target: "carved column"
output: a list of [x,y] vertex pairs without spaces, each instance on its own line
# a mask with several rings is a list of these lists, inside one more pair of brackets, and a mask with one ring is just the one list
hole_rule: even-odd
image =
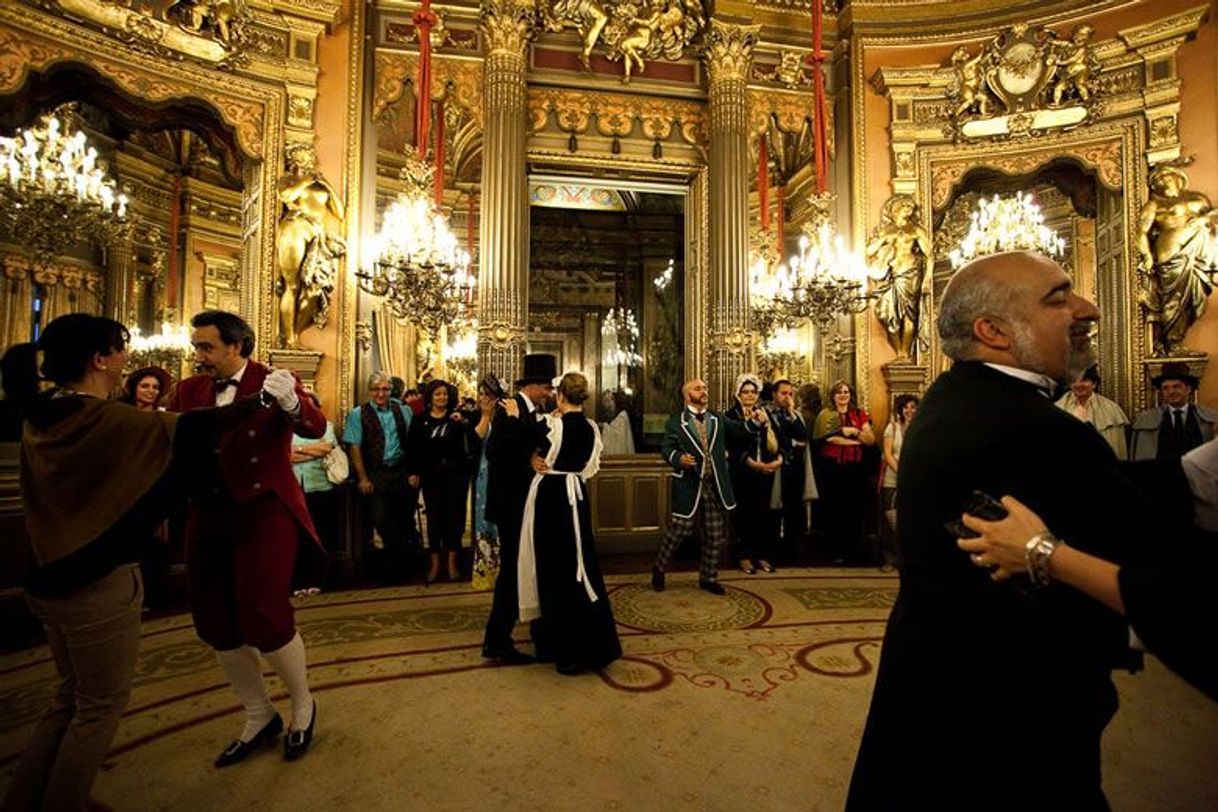
[[483,140],[478,301],[478,359],[481,374],[492,373],[509,385],[519,374],[524,347],[527,318],[529,223],[526,165],[527,112],[526,47],[536,32],[533,4],[524,0],[485,0],[481,10],[481,27],[486,50],[484,69],[485,126]]
[[752,339],[750,331],[748,265],[748,186],[749,176],[747,78],[753,50],[758,40],[760,25],[746,26],[728,24],[712,19],[706,37],[705,55],[709,77],[709,226],[710,236],[709,277],[711,335],[708,382],[714,408],[727,408],[729,391],[735,378],[752,367]]

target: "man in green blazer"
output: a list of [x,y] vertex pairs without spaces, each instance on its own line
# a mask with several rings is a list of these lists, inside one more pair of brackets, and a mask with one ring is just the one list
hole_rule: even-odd
[[726,590],[717,582],[717,565],[720,553],[727,541],[728,523],[727,513],[736,505],[728,470],[727,436],[757,432],[768,418],[763,410],[758,409],[744,422],[730,419],[708,409],[709,395],[705,381],[693,378],[682,386],[684,409],[668,419],[661,454],[674,469],[671,486],[671,513],[666,533],[653,567],[651,583],[656,592],[665,589],[665,570],[674,551],[702,526],[703,538],[700,565],[699,587],[713,594],[724,595]]

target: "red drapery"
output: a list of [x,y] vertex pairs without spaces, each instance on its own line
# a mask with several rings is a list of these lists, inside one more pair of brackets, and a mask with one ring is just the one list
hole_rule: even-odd
[[823,194],[827,188],[827,169],[826,104],[823,66],[826,56],[822,48],[822,11],[821,0],[812,0],[812,60],[815,107],[814,116],[814,158],[816,170],[816,194]]

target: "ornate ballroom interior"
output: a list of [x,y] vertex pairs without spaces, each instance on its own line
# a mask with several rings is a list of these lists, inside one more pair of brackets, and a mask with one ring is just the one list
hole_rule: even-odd
[[[8,0],[0,5],[0,349],[35,338],[52,318],[77,310],[111,317],[133,329],[133,360],[190,375],[189,317],[208,308],[238,312],[257,332],[256,358],[296,372],[338,428],[379,370],[415,383],[444,377],[469,396],[483,374],[514,381],[526,353],[554,353],[561,370],[584,370],[594,391],[625,393],[634,405],[636,453],[607,455],[590,490],[598,547],[626,562],[654,551],[669,512],[668,468],[655,451],[684,379],[705,379],[713,408],[727,408],[733,382],[745,371],[822,387],[845,378],[879,427],[899,394],[920,393],[948,366],[933,329],[938,299],[961,257],[1008,232],[1053,254],[1102,315],[1096,338],[1105,393],[1131,416],[1156,403],[1155,376],[1178,361],[1200,380],[1195,401],[1218,409],[1218,303],[1214,302],[1218,169],[1218,3],[1213,0],[436,0]],[[583,690],[611,695],[600,705],[555,682],[553,716],[620,731],[581,751],[598,765],[591,779],[560,756],[580,740],[555,737],[536,716],[514,739],[496,730],[535,701],[507,669],[481,669],[475,642],[490,596],[470,590],[368,587],[357,490],[347,488],[331,562],[336,587],[300,608],[333,720],[327,776],[312,794],[294,785],[271,803],[253,785],[277,786],[276,763],[218,780],[191,753],[218,738],[233,707],[177,614],[146,623],[140,682],[97,793],[116,808],[465,808],[501,795],[503,808],[568,808],[588,798],[607,807],[839,808],[896,579],[870,570],[790,569],[788,589],[741,591],[724,610],[690,597],[680,610],[657,604],[627,563],[609,578],[630,661]],[[1200,695],[1155,665],[1133,690],[1104,767],[1113,808],[1215,809],[1218,716]],[[51,665],[24,631],[4,642],[0,681],[0,787],[48,689]],[[0,448],[0,605],[6,627],[27,628],[19,583],[26,554],[15,445]],[[1211,243],[1206,253],[1168,247],[1159,213],[1179,204]],[[707,741],[773,742],[774,756],[723,759]],[[58,186],[29,172],[44,148],[51,168],[78,138]],[[413,745],[367,727],[379,713],[421,732]],[[492,770],[496,749],[520,744],[538,755]],[[362,786],[336,774],[365,758],[377,768]],[[609,765],[617,752],[652,765],[634,777]],[[409,716],[391,697],[395,686],[419,699]],[[550,769],[535,788],[512,774]],[[657,718],[656,745],[633,729]]]

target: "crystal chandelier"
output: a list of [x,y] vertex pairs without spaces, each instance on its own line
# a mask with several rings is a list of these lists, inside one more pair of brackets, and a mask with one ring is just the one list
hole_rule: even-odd
[[128,197],[118,191],[95,150],[81,130],[73,132],[66,116],[62,122],[58,110],[42,117],[39,126],[18,130],[13,137],[0,137],[0,231],[17,243],[26,247],[36,264],[45,266],[69,248],[88,241],[109,242],[126,223]]
[[138,326],[131,327],[128,349],[131,362],[136,366],[158,365],[176,373],[180,368],[181,362],[193,352],[189,328],[184,325],[173,325],[166,321],[161,324],[160,332],[149,336],[144,336]]
[[424,162],[414,148],[407,146],[406,163],[400,174],[406,186],[384,213],[381,230],[371,241],[365,253],[374,260],[355,274],[361,289],[384,300],[395,317],[407,320],[434,335],[440,327],[469,320],[477,279],[470,271],[470,254],[461,248],[445,217],[433,204],[430,193],[433,169]]
[[601,326],[603,363],[608,366],[632,368],[641,366],[642,358],[638,351],[639,330],[635,316],[631,308],[618,307],[610,308]]
[[793,328],[785,327],[766,334],[757,357],[759,369],[769,380],[788,375],[793,367],[804,363],[805,357],[801,340]]
[[826,129],[827,115],[823,67],[826,56],[822,46],[822,10],[820,2],[812,2],[812,52],[815,113],[813,124],[813,162],[815,166],[815,191],[809,200],[812,214],[802,227],[798,255],[790,257],[786,265],[757,265],[754,275],[758,285],[752,305],[755,326],[765,335],[778,326],[789,328],[805,321],[811,321],[824,331],[841,316],[864,311],[869,297],[866,287],[867,271],[863,260],[848,249],[833,225],[831,213],[834,196],[827,191],[828,146]]
[[1009,199],[997,196],[990,200],[983,198],[978,201],[978,208],[972,213],[969,230],[957,248],[948,253],[953,270],[973,259],[990,254],[1019,250],[1034,250],[1051,257],[1059,257],[1063,254],[1066,242],[1055,231],[1044,224],[1044,215],[1029,193],[1019,192]]
[[473,380],[476,375],[477,367],[477,322],[472,322],[458,333],[450,334],[449,339],[444,351],[447,366],[456,373],[456,376],[468,380]]
[[440,23],[427,0],[411,16],[418,34],[419,54],[414,145],[405,148],[405,164],[399,175],[405,186],[383,215],[381,230],[364,250],[371,261],[355,275],[362,291],[383,299],[394,316],[411,322],[434,336],[442,327],[471,320],[476,280],[470,272],[471,257],[460,245],[440,207],[443,186],[435,181],[436,168],[428,165],[424,157],[430,133],[431,83],[431,29]]

